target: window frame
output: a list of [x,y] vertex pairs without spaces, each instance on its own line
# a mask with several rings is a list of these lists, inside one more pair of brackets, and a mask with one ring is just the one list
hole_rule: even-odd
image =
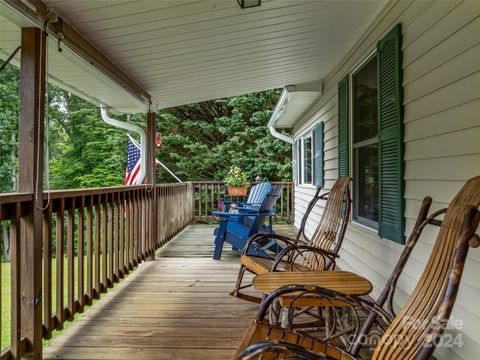
[[[371,53],[360,62],[349,74],[349,94],[350,100],[349,119],[350,117],[349,126],[350,132],[349,142],[350,144],[349,149],[351,161],[350,164],[350,172],[355,180],[358,173],[358,160],[357,149],[370,145],[379,144],[379,137],[378,130],[376,137],[354,142],[355,114],[354,78],[373,58],[377,57],[377,49],[374,49]],[[353,192],[352,190],[353,205],[351,208],[352,222],[359,224],[373,231],[378,232],[379,226],[379,221],[376,222],[358,215],[359,210],[358,205],[359,190],[358,192],[359,184],[357,180],[352,182]],[[377,107],[378,105],[378,97],[377,99]],[[380,163],[377,167],[380,168]],[[379,194],[376,195],[379,199]]]
[[[298,138],[298,143],[299,149],[296,150],[301,152],[297,158],[298,158],[297,170],[299,175],[298,178],[299,183],[297,185],[301,186],[312,187],[314,186],[313,182],[314,178],[314,158],[313,153],[314,149],[313,138],[313,130],[310,130]],[[310,138],[310,182],[305,182],[305,161],[304,140]]]

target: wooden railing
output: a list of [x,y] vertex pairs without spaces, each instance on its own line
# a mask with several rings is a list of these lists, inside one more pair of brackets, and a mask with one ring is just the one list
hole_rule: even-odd
[[[83,311],[85,306],[90,304],[143,261],[154,257],[154,251],[193,221],[193,197],[191,184],[164,184],[153,186],[120,187],[50,192],[44,199],[51,198],[43,213],[42,237],[43,243],[42,295],[33,300],[35,307],[42,306],[43,339],[50,338],[54,330],[61,329],[65,321],[73,320],[75,314]],[[32,194],[0,194],[0,222],[9,222],[10,229],[11,283],[11,294],[1,294],[3,309],[10,307],[10,338],[2,344],[1,360],[21,358],[32,346],[22,335],[24,328],[38,326],[35,319],[26,318],[22,312],[22,302],[30,301],[23,296],[24,285],[22,274],[30,264],[28,259],[19,257],[21,244],[32,239],[22,239],[21,223],[30,216],[35,205]],[[1,328],[8,319],[0,318],[0,338],[2,337]],[[0,280],[7,275],[0,272]]]
[[[208,222],[214,220],[213,216],[213,212],[219,210],[222,200],[245,201],[249,195],[242,197],[232,197],[228,195],[228,192],[224,182],[218,181],[198,181],[192,182],[194,193],[194,220],[198,222]],[[272,186],[283,184],[283,189],[282,194],[275,207],[276,211],[274,217],[274,221],[284,221],[291,222],[293,218],[293,184],[290,182],[271,182]]]

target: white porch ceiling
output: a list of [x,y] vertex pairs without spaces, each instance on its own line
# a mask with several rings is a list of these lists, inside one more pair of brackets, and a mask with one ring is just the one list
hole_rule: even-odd
[[[241,10],[236,0],[142,0],[138,1],[116,0],[44,0],[48,5],[57,12],[120,68],[144,88],[162,108],[211,99],[253,92],[321,79],[349,49],[384,3],[384,0],[331,1],[315,0],[263,0],[260,7]],[[86,85],[81,88],[84,93],[95,95],[97,90]],[[72,77],[73,86],[80,81]]]
[[[117,84],[92,67],[77,56],[64,48],[60,54],[57,50],[57,44],[55,39],[48,37],[47,42],[48,47],[47,54],[47,69],[49,82],[61,87],[78,96],[98,105],[103,104],[108,104],[115,112],[145,112],[148,106],[131,95]],[[4,17],[0,16],[0,59],[6,60],[20,44],[21,34],[21,28],[17,25]],[[14,66],[19,66],[21,53],[19,51],[11,62]],[[22,26],[30,26],[32,25],[25,21]],[[2,9],[0,6],[0,15]]]

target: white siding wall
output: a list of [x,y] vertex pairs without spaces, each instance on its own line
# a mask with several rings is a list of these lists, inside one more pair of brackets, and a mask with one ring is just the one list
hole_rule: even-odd
[[[375,49],[377,41],[381,38],[398,22],[402,23],[403,37],[403,82],[404,86],[406,235],[411,232],[422,197],[429,195],[434,199],[432,210],[444,208],[467,179],[480,174],[480,1],[439,1],[389,1],[348,54],[332,70],[326,78],[324,94],[294,127],[294,133],[296,138],[312,128],[317,121],[325,121],[325,188],[330,188],[337,177],[337,82],[348,72],[355,68]],[[341,268],[358,272],[371,280],[375,287],[372,296],[377,297],[404,247],[393,242],[379,238],[375,232],[352,222],[347,232],[338,263]],[[463,347],[439,350],[437,356],[446,359],[479,359],[480,347],[480,289],[480,249],[471,249],[453,316],[463,321]],[[436,233],[436,229],[427,229],[410,260],[399,283],[396,299],[397,306],[402,305],[418,280],[431,250]],[[313,187],[296,187],[295,206],[295,222],[298,227],[307,204],[314,192]],[[315,211],[319,218],[323,208],[319,206]],[[308,228],[311,232],[316,224],[309,223]]]

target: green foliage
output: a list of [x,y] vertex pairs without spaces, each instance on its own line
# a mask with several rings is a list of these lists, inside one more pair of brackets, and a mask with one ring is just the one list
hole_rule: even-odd
[[[266,126],[280,91],[272,90],[263,92],[210,101],[162,110],[158,117],[158,129],[162,133],[163,149],[157,152],[157,158],[165,164],[183,180],[223,180],[231,166],[242,168],[248,180],[253,180],[258,176],[265,180],[276,181],[291,179],[291,149],[289,145],[271,136]],[[99,108],[55,86],[48,85],[46,111],[48,145],[46,155],[49,160],[49,180],[51,189],[83,188],[118,185],[122,184],[125,172],[125,162],[127,146],[127,137],[124,131],[113,128],[102,121]],[[16,191],[15,181],[18,167],[19,71],[11,66],[7,66],[0,76],[0,192]],[[176,181],[160,167],[157,172],[157,182]],[[130,121],[145,127],[145,115],[133,115]],[[116,117],[127,120],[125,115]]]
[[232,166],[229,170],[225,178],[225,184],[229,187],[248,187],[250,183],[246,175],[240,168]]
[[[259,176],[264,180],[277,181],[291,181],[291,146],[271,136],[266,126],[280,94],[277,90],[263,92],[210,101],[163,110],[159,114],[158,127],[162,135],[163,150],[158,152],[158,158],[175,172],[183,180],[223,180],[231,166],[242,168],[250,181]],[[167,182],[172,180],[167,173],[159,172],[159,181]]]
[[[19,71],[10,65],[8,65],[0,74],[0,192],[10,192],[14,191],[18,166],[17,160],[18,156],[18,129],[19,107],[18,95],[19,91]],[[0,65],[4,63],[0,59]]]

